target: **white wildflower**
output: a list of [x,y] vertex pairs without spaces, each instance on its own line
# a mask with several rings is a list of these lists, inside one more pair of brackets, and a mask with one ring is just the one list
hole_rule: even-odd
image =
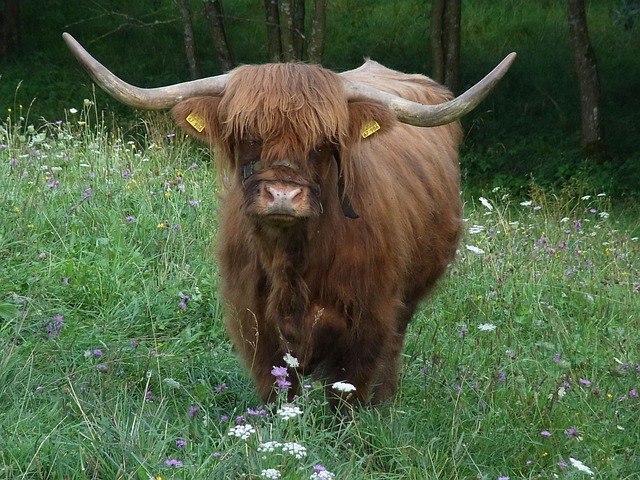
[[180,388],[180,383],[174,379],[169,377],[163,379],[163,382],[170,387],[175,389]]
[[489,323],[482,323],[484,324],[479,324],[477,328],[481,331],[493,331],[497,329],[496,325]]
[[582,196],[581,199],[584,200],[589,200],[591,197],[591,195],[584,195],[586,196]]
[[250,435],[256,431],[254,427],[248,424],[240,425],[233,427],[229,430],[229,435],[237,437],[247,441]]
[[605,218],[605,219],[609,217],[609,213],[603,211],[599,213],[599,215],[601,218]]
[[574,467],[580,471],[584,472],[590,475],[594,475],[594,472],[580,461],[571,457],[569,457],[569,459],[573,467]]
[[531,206],[533,201],[529,200],[527,201],[520,202],[520,205],[523,206]]
[[560,219],[560,223],[567,223],[565,222],[569,221],[569,217],[562,217],[564,218]]
[[482,197],[480,197],[479,200],[483,206],[487,208],[489,210],[493,210],[493,206],[491,204],[486,198]]
[[471,245],[465,245],[466,249],[474,253],[479,254],[484,254],[485,252],[484,250],[478,247]]
[[286,353],[283,357],[284,362],[285,362],[288,367],[295,368],[299,367],[299,363],[298,359],[289,353]]
[[282,452],[290,454],[294,456],[298,459],[304,458],[307,454],[307,449],[303,446],[297,443],[293,442],[287,442],[282,445]]
[[311,475],[310,480],[333,480],[335,479],[335,475],[331,472],[327,470],[321,470],[316,472],[315,472]]
[[269,441],[261,444],[258,448],[258,452],[265,452],[270,453],[282,447],[282,443],[275,441]]
[[596,195],[599,197],[606,197],[606,193],[602,192]]
[[69,113],[74,114],[75,114],[79,111],[77,109],[72,107],[72,108],[69,109]]
[[300,408],[294,405],[290,404],[285,404],[277,411],[277,415],[285,420],[288,420],[302,414],[304,412]]
[[473,225],[473,226],[469,228],[469,233],[472,234],[476,234],[481,232],[485,230],[485,227],[480,225]]
[[332,388],[341,392],[346,393],[352,392],[356,390],[356,387],[349,383],[340,381],[338,382],[333,383]]
[[276,469],[270,468],[268,469],[263,469],[261,472],[261,477],[266,479],[275,480],[282,478],[280,472]]

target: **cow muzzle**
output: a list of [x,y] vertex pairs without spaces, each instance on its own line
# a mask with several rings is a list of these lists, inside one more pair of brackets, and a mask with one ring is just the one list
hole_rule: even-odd
[[250,182],[246,185],[247,203],[247,208],[250,213],[258,217],[263,221],[270,224],[286,226],[320,214],[322,209],[318,195],[319,188],[291,181],[267,179]]

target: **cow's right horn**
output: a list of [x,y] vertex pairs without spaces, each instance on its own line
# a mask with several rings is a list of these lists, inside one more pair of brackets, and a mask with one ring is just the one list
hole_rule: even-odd
[[125,82],[115,75],[93,57],[68,33],[63,33],[63,38],[78,61],[85,69],[93,80],[103,89],[117,100],[125,104],[137,108],[151,110],[169,109],[185,99],[193,96],[218,95],[224,90],[228,76],[228,74],[196,80],[158,88],[144,88],[136,87]]

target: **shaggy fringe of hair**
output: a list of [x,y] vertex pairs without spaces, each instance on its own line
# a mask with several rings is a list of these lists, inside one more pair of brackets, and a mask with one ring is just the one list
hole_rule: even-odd
[[312,65],[287,63],[240,67],[233,71],[220,104],[219,118],[224,120],[221,133],[224,139],[255,138],[263,141],[263,154],[266,161],[278,158],[303,158],[312,150],[328,140],[336,143],[348,133],[349,117],[345,94],[340,80],[335,73]]

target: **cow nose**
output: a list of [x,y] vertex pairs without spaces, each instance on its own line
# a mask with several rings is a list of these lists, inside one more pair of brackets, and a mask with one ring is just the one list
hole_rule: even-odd
[[266,203],[268,214],[278,214],[295,215],[297,201],[299,196],[302,191],[302,188],[298,186],[286,185],[266,185]]

